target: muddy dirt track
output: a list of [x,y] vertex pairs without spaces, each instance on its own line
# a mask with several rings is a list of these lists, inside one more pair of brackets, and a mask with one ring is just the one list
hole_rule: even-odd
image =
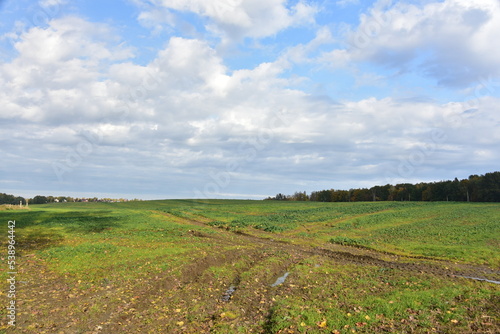
[[[230,243],[244,245],[249,243],[278,250],[310,256],[314,255],[327,257],[342,263],[352,263],[360,265],[369,265],[384,268],[388,268],[455,277],[463,276],[500,282],[500,270],[493,270],[487,267],[462,264],[446,261],[438,261],[423,257],[396,256],[362,248],[337,245],[324,245],[321,247],[308,247],[272,239],[260,237],[240,232],[231,233],[227,232],[232,234]],[[208,235],[194,229],[190,232],[198,237],[217,238],[219,242],[228,242],[228,238],[223,238],[224,234],[217,234],[217,236]],[[190,224],[201,226],[206,226],[202,221],[186,220]]]
[[[500,282],[500,272],[484,267],[420,258],[405,257],[382,253],[367,249],[328,244],[312,247],[244,233],[236,233],[222,229],[215,229],[216,233],[207,233],[206,222],[181,218],[162,213],[167,218],[192,226],[189,233],[193,239],[210,241],[214,246],[207,252],[195,255],[186,263],[162,273],[137,279],[131,285],[123,286],[111,280],[89,289],[78,288],[70,281],[46,270],[41,259],[32,258],[22,270],[27,273],[44,273],[31,278],[30,284],[20,286],[20,308],[25,311],[19,315],[19,324],[16,332],[23,333],[188,333],[236,333],[238,328],[246,333],[274,333],[271,329],[273,306],[277,298],[294,293],[294,267],[312,261],[319,267],[322,263],[360,266],[375,270],[393,270],[407,272],[413,275],[427,275],[445,277],[451,281],[461,282],[460,276],[468,276]],[[276,280],[289,272],[285,285],[271,286]],[[214,274],[213,267],[225,269],[219,274]],[[156,261],[170,261],[167,257]],[[286,333],[297,333],[291,329]],[[485,329],[484,333],[495,333]]]
[[[216,234],[209,234],[197,231],[195,227],[189,233],[200,238],[214,239],[217,244],[229,246],[240,246],[244,248],[219,253],[215,251],[211,254],[197,260],[183,268],[183,280],[179,282],[179,288],[194,291],[198,290],[192,285],[202,285],[198,288],[203,290],[203,285],[211,282],[205,281],[204,274],[207,269],[214,265],[230,265],[239,259],[246,258],[245,266],[240,267],[232,277],[227,279],[222,289],[212,296],[212,306],[204,310],[206,317],[203,323],[204,327],[198,329],[208,332],[217,332],[217,322],[223,322],[227,320],[220,316],[223,303],[232,303],[235,309],[242,311],[238,319],[238,325],[245,327],[248,332],[263,333],[272,333],[265,325],[255,326],[265,319],[269,320],[272,310],[273,300],[272,296],[284,292],[269,286],[279,277],[307,259],[315,258],[317,262],[329,261],[339,265],[353,265],[381,269],[393,269],[414,274],[425,274],[445,277],[459,282],[461,276],[466,276],[495,281],[500,281],[500,271],[496,271],[486,267],[454,263],[447,261],[440,261],[424,258],[397,256],[366,249],[329,244],[318,247],[309,247],[239,232],[222,231]],[[286,259],[268,266],[268,272],[264,274],[253,272],[252,268],[258,267],[269,257],[280,253],[289,255]],[[204,222],[193,220],[184,220],[194,226],[206,227]],[[252,279],[241,278],[248,272],[252,273]],[[170,328],[175,332],[182,332],[187,329]],[[195,307],[188,302],[186,308]],[[190,292],[186,291],[185,296],[191,296]],[[249,250],[248,245],[253,245]]]

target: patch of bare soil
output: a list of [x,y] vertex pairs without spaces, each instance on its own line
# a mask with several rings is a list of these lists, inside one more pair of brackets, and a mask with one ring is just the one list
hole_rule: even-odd
[[67,279],[49,271],[45,262],[33,255],[25,258],[20,277],[24,277],[27,282],[19,287],[20,312],[16,332],[21,333],[171,333],[228,333],[240,329],[247,333],[263,333],[271,316],[274,297],[292,292],[279,286],[271,287],[276,280],[295,265],[312,256],[339,263],[373,266],[451,277],[468,276],[500,281],[500,272],[484,267],[390,255],[369,250],[335,245],[326,245],[322,247],[307,247],[246,234],[220,230],[213,234],[198,231],[199,227],[208,228],[203,222],[183,219],[169,214],[163,214],[193,227],[190,233],[193,238],[211,238],[218,246],[179,267],[159,273],[143,276],[134,281],[121,286],[112,281],[104,281],[100,284],[92,285]]
[[429,273],[435,275],[440,275],[456,277],[461,277],[465,276],[496,281],[500,281],[500,271],[483,266],[456,263],[441,260],[439,261],[402,256],[390,255],[376,251],[347,246],[335,245],[333,249],[325,248],[330,246],[312,248],[304,246],[281,242],[270,239],[261,238],[242,233],[237,233],[241,238],[253,243],[259,243],[288,251],[292,251],[312,255],[324,256],[335,259],[342,263],[353,263],[361,265],[369,265],[409,271]]

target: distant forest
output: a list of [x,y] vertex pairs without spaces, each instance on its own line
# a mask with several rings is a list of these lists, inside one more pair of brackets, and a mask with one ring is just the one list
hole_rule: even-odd
[[[75,198],[67,196],[57,196],[59,197],[51,196],[44,196],[38,195],[32,198],[26,199],[22,197],[17,196],[4,193],[0,193],[0,205],[7,204],[14,205],[18,205],[20,204],[25,205],[29,202],[29,205],[34,204],[58,203],[61,202],[126,202],[129,200],[121,198],[119,199],[103,198],[99,198],[95,197],[91,198]],[[138,198],[133,200],[138,201]]]
[[[364,188],[344,190],[331,189],[327,190],[313,191],[309,195],[305,192],[296,192],[292,195],[278,194],[274,197],[269,197],[265,200],[300,201],[333,202],[383,201],[458,201],[481,202],[500,202],[500,172],[496,171],[482,175],[472,175],[467,179],[458,180],[458,179],[428,183],[420,183],[416,184],[404,183],[393,185],[375,186],[371,188]],[[36,196],[28,200],[28,204],[41,204],[57,202],[123,202],[127,199],[95,198],[75,198],[63,196],[58,197],[50,196]],[[0,204],[26,205],[26,199],[22,197],[0,193]]]
[[481,202],[500,202],[500,172],[493,172],[482,175],[472,175],[467,179],[458,180],[458,179],[428,183],[420,183],[416,184],[404,183],[393,185],[389,184],[382,186],[375,186],[371,188],[367,188],[344,190],[337,190],[333,189],[316,191],[311,192],[309,195],[304,192],[296,192],[292,195],[284,195],[280,193],[274,197],[270,197],[265,200],[304,201],[329,202],[384,201],[458,201]]

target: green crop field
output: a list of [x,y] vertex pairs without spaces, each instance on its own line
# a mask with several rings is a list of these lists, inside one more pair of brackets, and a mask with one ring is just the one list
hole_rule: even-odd
[[411,333],[500,333],[500,204],[439,202],[374,202],[340,203],[220,200],[169,200],[119,203],[60,203],[33,206],[28,210],[0,209],[0,217],[4,231],[2,239],[2,299],[7,307],[9,287],[7,281],[8,221],[15,221],[16,281],[16,327],[9,326],[6,307],[2,306],[0,332],[25,333]]

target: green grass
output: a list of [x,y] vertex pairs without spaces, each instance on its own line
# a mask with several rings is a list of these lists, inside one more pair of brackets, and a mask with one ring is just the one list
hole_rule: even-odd
[[277,233],[286,231],[293,236],[308,230],[316,239],[355,245],[366,245],[382,251],[396,251],[414,255],[430,256],[477,263],[485,263],[496,266],[500,264],[498,250],[500,246],[500,208],[499,204],[455,203],[379,202],[371,203],[307,203],[299,202],[289,203],[261,201],[187,201],[154,201],[119,203],[65,203],[48,205],[32,206],[32,210],[2,211],[0,215],[4,220],[17,220],[16,229],[20,242],[36,249],[65,244],[73,245],[97,239],[113,244],[139,245],[181,240],[187,229],[186,225],[167,221],[152,211],[167,212],[183,218],[210,220],[208,225],[237,230],[258,230]]
[[208,201],[152,201],[121,203],[66,203],[32,206],[31,210],[1,211],[0,216],[4,220],[17,220],[16,232],[19,244],[39,252],[44,256],[55,260],[55,268],[61,263],[58,270],[78,271],[76,264],[96,257],[102,257],[101,266],[106,267],[108,257],[101,256],[107,246],[117,263],[133,262],[171,254],[171,242],[182,253],[194,248],[187,233],[189,226],[166,219],[156,212],[166,212],[182,218],[208,221],[206,232],[213,233],[208,226],[221,227],[231,230],[253,232],[263,231],[283,238],[282,231],[286,236],[301,239],[305,236],[316,242],[331,242],[346,245],[370,247],[377,250],[411,255],[433,257],[494,266],[500,266],[500,205],[480,203],[423,203],[419,202],[325,203],[218,200]]
[[341,265],[330,262],[323,262],[318,266],[320,260],[312,258],[292,269],[289,278],[284,285],[286,291],[278,297],[266,326],[268,331],[274,333],[291,329],[297,329],[299,333],[318,333],[331,332],[350,333],[354,331],[364,333],[376,333],[380,332],[403,333],[407,332],[426,333],[440,330],[436,324],[443,324],[443,328],[458,333],[469,332],[474,328],[469,328],[469,319],[474,319],[480,324],[489,313],[497,308],[497,304],[500,300],[500,292],[491,292],[486,284],[481,285],[468,281],[452,282],[448,280],[422,274],[410,276],[398,270],[381,270],[376,267],[366,267],[362,268],[351,265]]
[[405,205],[397,206],[388,210],[346,220],[339,223],[334,223],[327,233],[344,236],[379,250],[400,252],[411,255],[418,255],[490,265],[498,267],[500,263],[498,251],[500,245],[499,241],[500,231],[500,206],[496,204],[444,203],[414,203],[417,205]]
[[[337,203],[219,200],[170,200],[120,203],[63,203],[30,206],[30,210],[0,210],[0,221],[16,220],[16,249],[19,262],[27,264],[32,258],[45,271],[28,273],[34,282],[38,275],[47,275],[48,282],[56,282],[76,296],[90,291],[97,296],[86,300],[89,308],[82,321],[92,321],[102,309],[119,309],[133,303],[131,323],[146,325],[162,325],[164,332],[195,332],[201,328],[210,328],[213,333],[234,333],[265,330],[269,333],[292,330],[302,333],[349,332],[377,333],[382,332],[475,332],[467,323],[478,325],[477,331],[490,330],[487,319],[500,313],[495,307],[500,301],[498,287],[487,283],[441,277],[372,266],[341,263],[292,250],[294,245],[312,248],[353,246],[402,255],[440,259],[467,264],[484,264],[496,270],[500,267],[500,205],[495,203],[393,202]],[[240,282],[234,302],[221,305],[217,302],[224,292],[236,279]],[[270,307],[260,313],[260,320],[239,322],[246,314],[245,307]],[[275,247],[271,242],[260,244],[237,238],[242,233],[270,241],[284,241],[288,248]],[[50,310],[57,306],[42,303],[31,310],[32,314],[44,312],[42,318],[50,317]],[[129,301],[142,293],[154,296],[155,304]],[[286,271],[291,273],[282,286],[270,288],[271,284]],[[66,315],[76,312],[81,301],[76,297],[74,303],[69,302]],[[0,246],[6,250],[7,238],[2,238]],[[170,321],[165,324],[155,322],[156,317]],[[5,282],[7,272],[2,270],[0,279]],[[81,332],[89,330],[81,324]]]
[[[110,271],[115,276],[134,278],[139,272],[144,270],[144,266],[137,266],[137,263],[145,263],[168,257],[167,266],[163,262],[150,270],[155,271],[162,271],[168,266],[174,266],[181,263],[184,255],[197,250],[199,246],[203,247],[203,241],[198,245],[191,242],[192,237],[188,235],[189,226],[169,221],[153,212],[156,202],[134,202],[127,205],[100,203],[65,203],[48,205],[32,206],[30,211],[2,212],[0,217],[10,220],[16,220],[16,236],[18,247],[17,251],[21,255],[32,252],[36,252],[49,263],[51,270],[72,277],[83,277],[92,281],[99,281],[109,276]],[[168,202],[167,205],[176,205]]]
[[177,214],[187,218],[209,220],[209,225],[233,230],[250,232],[255,231],[273,232],[279,235],[284,231],[286,236],[303,237],[318,241],[370,247],[376,250],[401,254],[440,258],[494,266],[500,266],[499,250],[500,246],[500,205],[490,203],[402,202],[330,203],[293,202],[209,201],[177,209]]

